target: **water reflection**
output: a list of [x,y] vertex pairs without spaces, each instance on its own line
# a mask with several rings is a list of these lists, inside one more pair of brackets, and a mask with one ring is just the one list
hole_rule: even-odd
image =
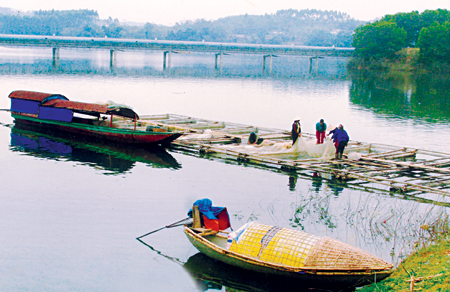
[[225,287],[225,291],[259,291],[264,292],[277,291],[343,291],[343,289],[348,289],[345,291],[353,291],[355,287],[350,287],[335,281],[332,277],[315,278],[306,276],[304,280],[294,279],[286,277],[269,275],[246,270],[223,263],[210,258],[201,253],[197,253],[189,258],[184,267],[196,282],[199,291],[206,291],[221,290]]
[[[344,191],[344,189],[349,187],[345,181],[338,179],[334,178],[328,174],[324,174],[315,170],[311,175],[309,174],[303,174],[302,177],[307,178],[311,180],[311,186],[310,190],[318,195],[322,190],[324,181],[333,195],[337,196]],[[288,186],[290,191],[295,191],[297,182],[299,177],[298,173],[294,171],[285,173],[289,176]]]
[[448,76],[434,75],[419,75],[415,76],[408,73],[389,74],[383,73],[376,74],[364,72],[352,75],[352,84],[350,90],[350,101],[354,104],[365,108],[377,113],[403,119],[408,118],[421,119],[430,122],[448,122],[450,119],[450,79]]
[[331,230],[338,228],[338,219],[333,213],[332,202],[332,198],[331,194],[321,195],[317,193],[308,193],[308,194],[299,199],[294,205],[293,203],[294,209],[293,217],[289,219],[291,227],[298,228],[305,230],[305,226],[304,223],[310,221],[314,220],[315,222],[320,224]]
[[140,239],[136,239],[141,243],[148,247],[159,255],[177,264],[182,265],[194,280],[199,291],[215,291],[220,290],[242,292],[258,291],[263,292],[294,291],[298,292],[309,291],[354,291],[355,287],[359,287],[372,282],[372,276],[352,278],[342,278],[338,282],[334,276],[318,276],[303,274],[300,279],[283,276],[270,275],[240,268],[215,260],[199,252],[189,257],[186,262],[174,257],[168,255],[156,249]]
[[289,175],[289,184],[288,182],[289,190],[291,191],[295,191],[296,186],[298,178],[298,176],[297,172],[290,172]]
[[132,169],[136,164],[136,162],[141,162],[155,168],[161,168],[178,169],[182,167],[169,153],[162,148],[157,147],[149,149],[128,145],[124,145],[116,143],[103,144],[92,139],[83,138],[52,131],[39,130],[35,128],[16,124],[11,130],[11,135],[10,150],[20,152],[37,157],[56,160],[65,159],[72,161],[76,161],[100,169],[106,170],[112,174],[117,174],[124,173]]
[[346,188],[348,187],[346,182],[341,180],[335,179],[328,181],[327,183],[332,192],[335,196],[339,196],[339,194],[343,192],[344,188]]
[[[184,76],[195,77],[228,77],[237,78],[241,77],[274,78],[310,78],[347,79],[346,65],[349,58],[328,57],[321,60],[317,68],[310,72],[309,57],[297,56],[279,56],[273,63],[272,72],[263,71],[263,55],[245,54],[232,54],[224,56],[222,70],[215,69],[215,53],[185,53],[172,55],[171,68],[163,68],[163,52],[158,51],[138,52],[129,51],[120,53],[116,58],[116,62],[111,66],[109,55],[109,51],[89,51],[81,49],[71,50],[70,54],[64,49],[57,64],[53,62],[50,50],[36,49],[5,49],[0,48],[0,52],[7,50],[7,54],[0,54],[0,74],[81,74],[143,76],[171,76],[180,77]],[[21,55],[26,55],[26,58],[20,58]]]
[[317,193],[319,193],[321,189],[322,185],[322,180],[321,173],[319,172],[314,172],[313,175],[312,180],[312,184],[313,190]]

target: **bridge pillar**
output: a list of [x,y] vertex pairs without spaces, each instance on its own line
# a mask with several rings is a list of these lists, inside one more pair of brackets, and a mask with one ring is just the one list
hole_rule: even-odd
[[60,63],[59,48],[56,47],[52,49],[53,55],[52,62],[54,70],[55,69],[59,69]]
[[273,55],[264,55],[263,58],[263,64],[262,71],[264,75],[266,68],[266,58],[269,58],[269,70],[268,71],[269,75],[272,71],[273,57]]
[[166,69],[170,70],[171,66],[171,56],[172,52],[170,51],[166,51],[164,52],[163,61],[163,69],[166,70]]
[[317,74],[318,66],[319,59],[323,58],[325,57],[320,56],[316,56],[314,57],[310,57],[310,65],[309,70],[310,74],[312,71],[312,67],[313,59],[315,59],[315,71]]
[[[223,53],[216,53],[215,56],[215,69],[220,71],[221,72],[222,72],[223,64]],[[219,61],[219,66],[218,63],[218,56],[220,60]]]
[[116,57],[117,55],[115,50],[113,49],[111,49],[110,52],[110,69],[111,71],[115,69],[116,63]]

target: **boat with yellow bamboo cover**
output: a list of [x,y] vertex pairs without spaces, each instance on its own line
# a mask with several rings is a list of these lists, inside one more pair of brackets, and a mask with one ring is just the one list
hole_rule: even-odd
[[[202,253],[216,260],[245,269],[267,274],[297,278],[302,281],[317,281],[333,285],[360,286],[379,281],[389,276],[392,272],[393,265],[363,250],[337,240],[327,237],[321,237],[301,231],[267,225],[256,222],[249,222],[236,231],[228,233],[212,231],[204,228],[196,228],[190,225],[185,225],[185,233],[192,244]],[[196,221],[194,217],[194,226]]]

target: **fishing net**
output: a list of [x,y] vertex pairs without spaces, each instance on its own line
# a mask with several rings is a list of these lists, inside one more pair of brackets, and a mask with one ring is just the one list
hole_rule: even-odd
[[[292,146],[292,141],[277,141],[268,139],[263,141],[259,144],[248,145],[246,140],[244,138],[242,144],[215,144],[216,147],[225,150],[253,155],[292,159],[296,160],[299,159],[320,158],[325,159],[331,158],[335,156],[336,149],[332,140],[328,137],[325,138],[323,144],[316,144],[317,140],[315,138],[303,137],[299,137]],[[223,137],[223,133],[214,132],[210,129],[206,129],[203,133],[194,134],[192,133],[178,138],[178,140],[204,141],[210,139],[214,139]]]
[[336,149],[332,141],[328,139],[322,144],[316,144],[316,140],[301,137],[296,140],[294,145],[289,141],[277,142],[265,140],[259,145],[247,145],[243,144],[235,145],[219,145],[223,148],[241,152],[242,153],[251,154],[292,158],[296,159],[319,158],[327,158],[334,157]]
[[221,134],[216,134],[210,129],[205,129],[203,133],[193,134],[191,133],[187,135],[184,135],[178,138],[178,140],[201,140],[217,138],[224,136]]

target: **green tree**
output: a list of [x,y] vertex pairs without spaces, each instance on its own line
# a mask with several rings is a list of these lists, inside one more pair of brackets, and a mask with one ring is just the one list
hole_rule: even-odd
[[146,39],[151,39],[155,38],[155,34],[154,32],[155,28],[153,24],[147,22],[144,27],[144,34]]
[[438,9],[436,10],[427,10],[423,12],[420,14],[421,18],[421,23],[422,27],[428,27],[432,25],[435,22],[442,24],[447,21],[450,21],[450,11],[445,9]]
[[378,59],[383,58],[388,59],[392,59],[395,57],[395,53],[403,48],[406,43],[406,32],[403,28],[399,28],[394,21],[376,21],[376,22],[361,26],[356,29],[353,38],[352,44],[355,49],[355,55],[366,59],[373,58]]
[[439,22],[434,22],[431,26],[423,28],[420,32],[418,42],[418,46],[420,49],[419,58],[423,64],[439,63],[450,64],[450,22],[446,22],[442,24],[437,23]]
[[423,26],[423,22],[421,20],[421,15],[416,11],[408,13],[398,13],[394,15],[387,15],[383,17],[380,21],[395,21],[398,27],[403,28],[406,32],[407,36],[406,37],[406,45],[410,47],[415,47],[418,37],[420,31]]
[[118,37],[148,39],[163,39],[224,42],[235,42],[290,45],[304,45],[308,44],[323,45],[350,46],[351,37],[355,28],[365,22],[352,19],[348,14],[332,11],[324,11],[312,9],[299,10],[289,9],[279,11],[274,14],[256,15],[241,15],[227,17],[212,21],[200,20],[183,22],[171,27],[147,23],[143,26],[124,25],[113,19],[100,20],[96,11],[90,10],[54,10],[31,12],[27,15],[12,13],[0,14],[0,33],[17,34],[80,36]]
[[103,37],[103,31],[97,26],[89,24],[86,24],[81,30],[77,31],[77,35],[75,36],[82,37]]
[[[48,11],[39,11],[35,12],[31,15],[27,15],[23,16],[19,15],[10,15],[0,16],[0,33],[15,34],[42,35],[77,35],[83,30],[85,26],[96,26],[95,21],[98,20],[98,15],[96,11],[88,10],[71,10],[63,11],[52,10]],[[67,34],[69,32],[72,34]]]
[[121,37],[121,32],[123,29],[123,27],[122,27],[117,19],[113,20],[110,18],[108,21],[108,25],[103,25],[102,28],[104,32],[107,37],[116,38],[117,38]]
[[345,32],[339,32],[335,37],[335,46],[338,47],[351,47],[352,45],[352,35],[349,34]]
[[326,31],[322,30],[315,30],[309,35],[305,44],[305,45],[310,46],[333,46],[335,37],[330,33]]

